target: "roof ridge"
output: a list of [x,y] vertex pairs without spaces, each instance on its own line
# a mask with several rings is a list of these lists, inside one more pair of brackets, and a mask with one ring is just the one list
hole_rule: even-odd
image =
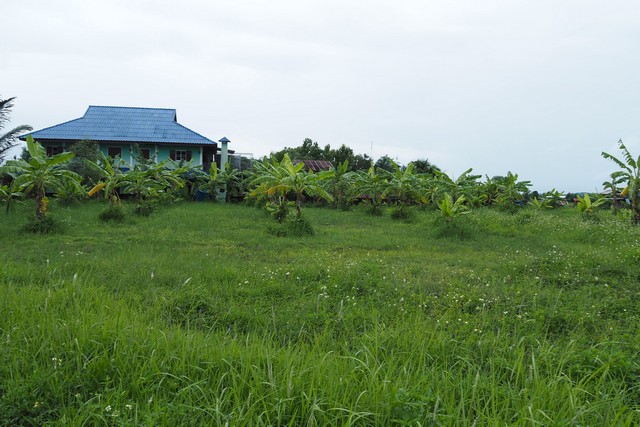
[[157,110],[178,111],[174,108],[160,107],[135,107],[121,106],[99,105],[89,105],[88,108],[108,108],[129,109],[136,109]]

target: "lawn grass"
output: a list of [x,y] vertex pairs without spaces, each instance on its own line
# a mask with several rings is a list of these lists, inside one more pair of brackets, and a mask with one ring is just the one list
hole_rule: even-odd
[[636,425],[640,423],[640,346],[638,298],[640,291],[640,230],[605,212],[598,212],[597,220],[585,221],[571,208],[543,211],[525,210],[514,215],[481,208],[459,219],[458,226],[445,228],[435,212],[419,210],[411,223],[370,216],[359,208],[347,213],[324,208],[304,208],[304,213],[317,233],[308,237],[272,237],[267,231],[270,219],[259,209],[236,205],[185,203],[160,208],[147,218],[129,215],[122,224],[102,223],[97,216],[106,205],[94,201],[69,208],[54,205],[51,211],[65,226],[62,234],[32,235],[18,231],[31,209],[24,205],[0,220],[0,425],[434,425]]

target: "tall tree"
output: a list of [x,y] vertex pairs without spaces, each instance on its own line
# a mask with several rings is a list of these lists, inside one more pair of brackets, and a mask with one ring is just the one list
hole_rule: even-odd
[[417,174],[429,174],[435,176],[434,170],[440,171],[440,168],[439,168],[427,159],[419,159],[412,162],[414,165],[416,175]]
[[[21,125],[5,133],[0,135],[0,163],[3,161],[8,150],[17,145],[17,137],[21,134],[32,130],[32,127],[28,125]],[[16,97],[12,97],[7,99],[0,99],[0,132],[9,121],[9,115],[13,106],[14,106],[13,101]]]
[[285,153],[293,160],[323,160],[331,162],[334,167],[347,161],[349,166],[348,171],[367,170],[371,165],[371,160],[367,154],[355,154],[351,148],[343,144],[338,148],[334,149],[328,144],[321,149],[318,143],[307,137],[300,146],[292,148],[288,146],[277,152],[271,154],[279,162],[283,160]]
[[391,173],[393,173],[395,169],[397,166],[396,162],[390,157],[388,155],[384,155],[375,162],[375,165],[377,169],[381,169]]

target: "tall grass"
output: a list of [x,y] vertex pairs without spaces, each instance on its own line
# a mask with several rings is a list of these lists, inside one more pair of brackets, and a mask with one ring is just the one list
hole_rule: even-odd
[[98,219],[101,203],[89,203],[74,208],[56,208],[66,232],[51,236],[19,234],[20,208],[0,222],[0,425],[447,425],[635,425],[640,424],[638,299],[640,232],[604,214],[599,222],[583,222],[574,210],[509,214],[488,210],[475,211],[462,219],[463,235],[443,233],[435,212],[418,212],[413,223],[394,222],[389,216],[372,217],[361,211],[345,212],[311,208],[304,209],[316,236],[275,238],[266,231],[270,220],[257,209],[221,204],[186,204],[161,208],[148,218],[130,216],[121,224],[105,224]]

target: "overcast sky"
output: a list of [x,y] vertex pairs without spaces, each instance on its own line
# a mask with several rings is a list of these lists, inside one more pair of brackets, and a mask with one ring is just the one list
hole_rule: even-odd
[[0,97],[17,97],[10,125],[31,124],[36,130],[83,116],[89,105],[176,108],[179,123],[216,141],[226,135],[237,152],[251,152],[257,157],[300,144],[307,137],[336,148],[345,143],[357,153],[388,155],[402,163],[426,158],[454,177],[472,167],[475,173],[492,176],[515,172],[521,180],[532,180],[534,190],[596,191],[616,168],[599,153],[618,153],[617,142],[621,137],[634,154],[640,154],[640,2],[608,0],[484,0],[480,1],[272,0],[268,1],[160,0],[13,0],[2,4],[3,32],[0,47]]

